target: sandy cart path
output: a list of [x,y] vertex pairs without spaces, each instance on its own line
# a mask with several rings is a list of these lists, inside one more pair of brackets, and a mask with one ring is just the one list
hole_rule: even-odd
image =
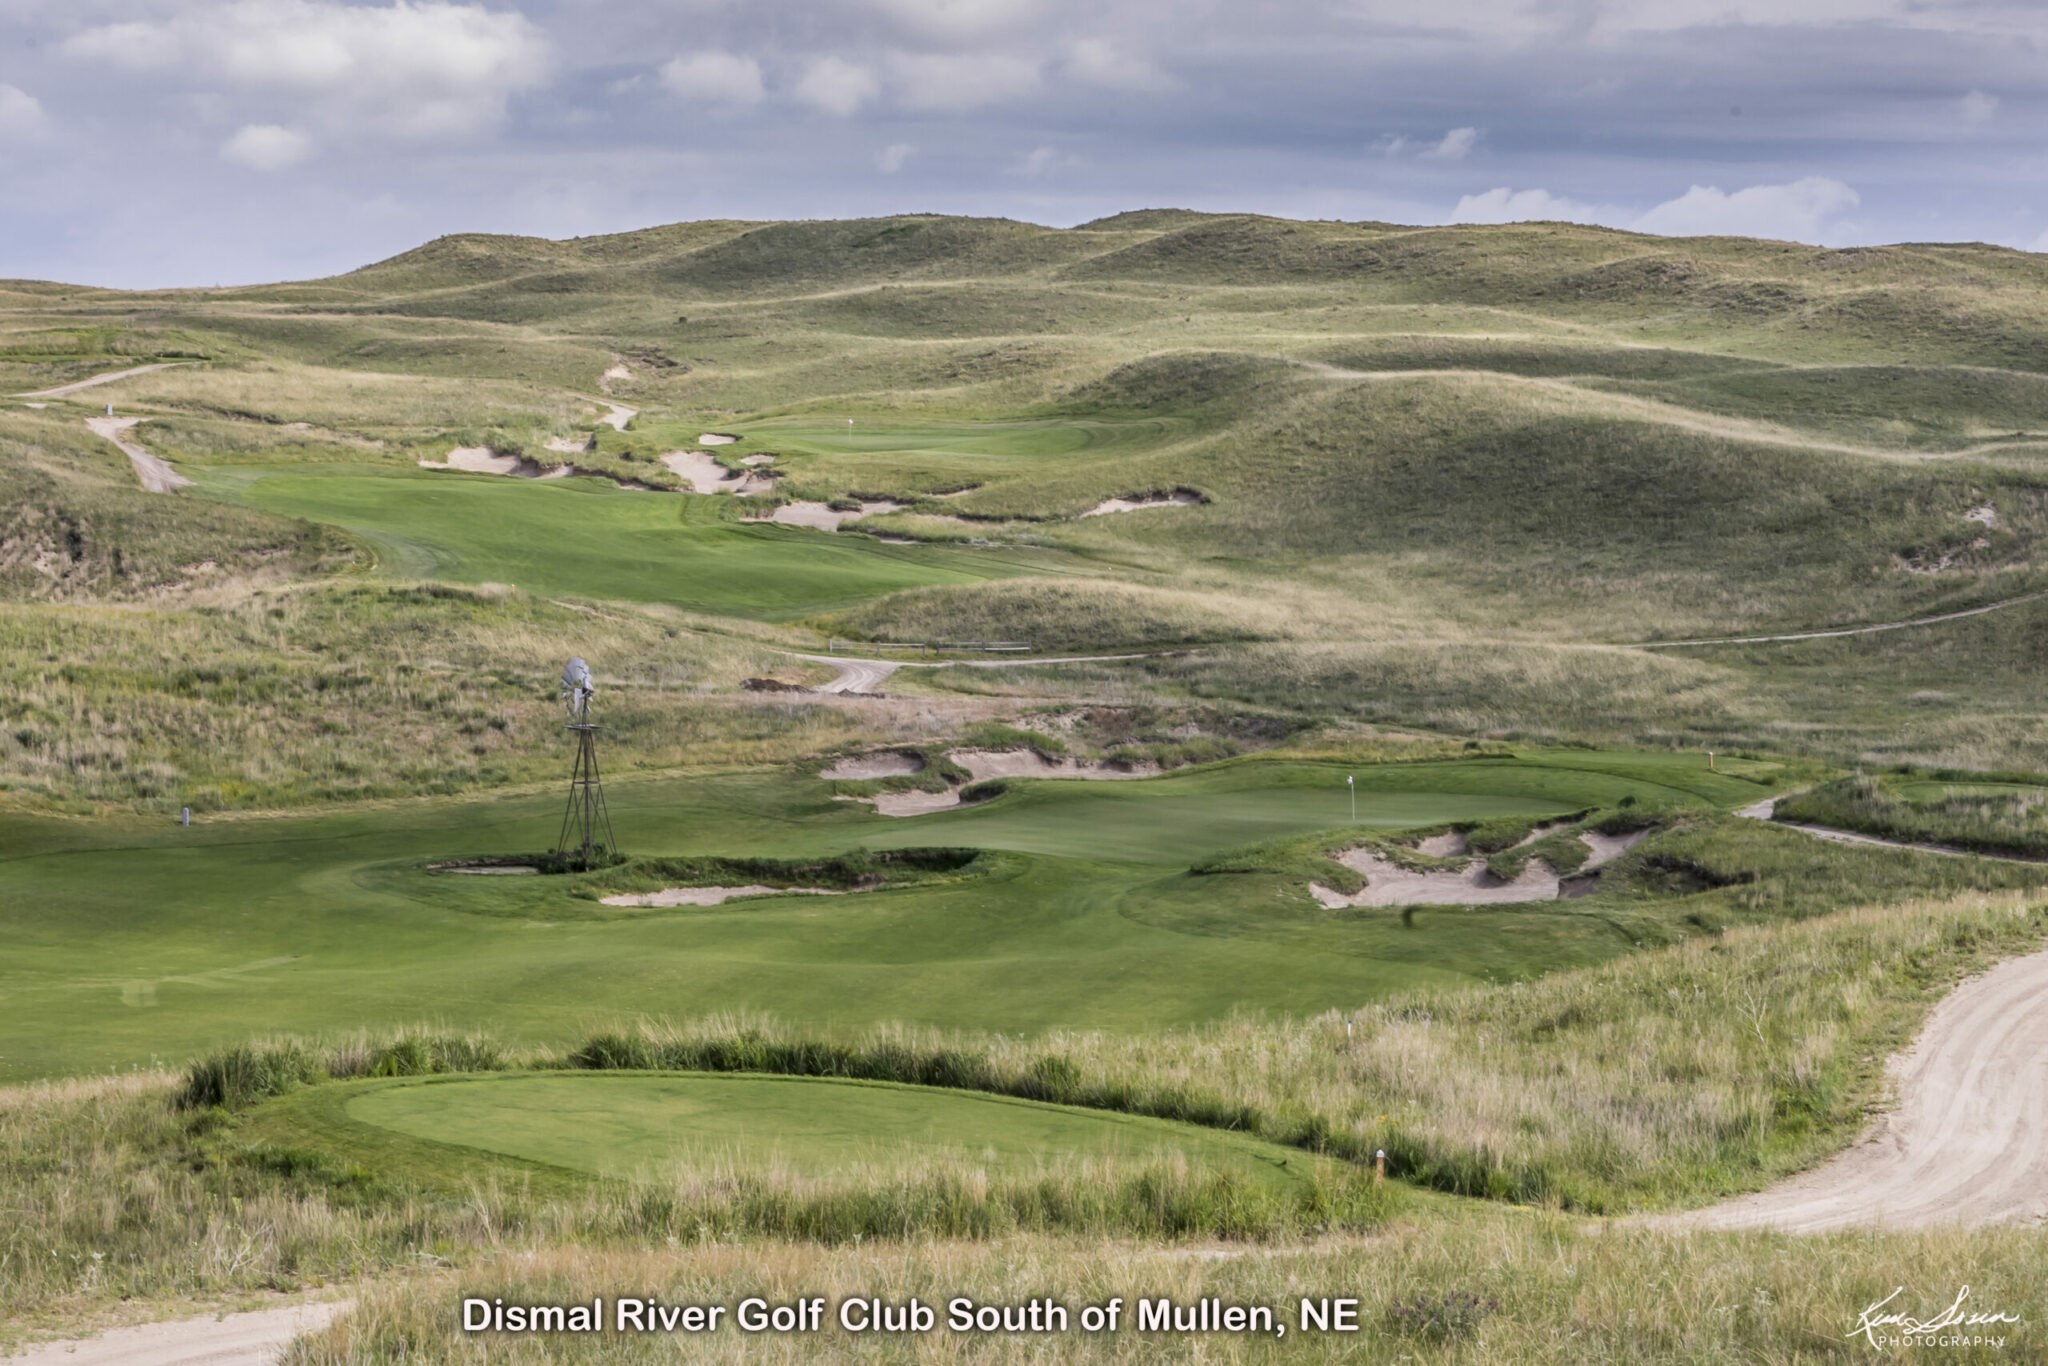
[[136,417],[118,418],[102,416],[87,419],[87,425],[96,434],[115,445],[131,460],[143,488],[151,492],[170,493],[193,483],[161,458],[122,438],[122,434],[143,420]]
[[4,1358],[6,1366],[163,1366],[272,1366],[295,1336],[322,1327],[351,1306],[347,1302],[303,1303],[289,1307],[208,1318],[187,1319],[112,1330],[96,1338],[38,1344],[21,1356]]
[[2048,952],[2012,960],[1960,987],[1934,1009],[1917,1043],[1892,1061],[1899,1103],[1855,1147],[1818,1168],[1761,1193],[1658,1222],[1671,1226],[1722,1229],[1767,1227],[1801,1234],[1852,1226],[1917,1227],[1941,1224],[2039,1223],[2048,1217],[2048,1036]]
[[39,398],[61,397],[90,388],[110,383],[134,376],[186,364],[192,362],[166,362],[149,364],[119,371],[101,374],[65,385],[20,395],[16,397]]

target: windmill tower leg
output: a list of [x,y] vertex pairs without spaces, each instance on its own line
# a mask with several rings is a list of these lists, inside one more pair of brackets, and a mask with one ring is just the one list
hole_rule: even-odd
[[564,818],[557,843],[557,853],[574,854],[587,866],[595,863],[600,849],[608,856],[616,847],[599,772],[595,740],[595,726],[586,723],[569,727],[578,734],[578,749]]

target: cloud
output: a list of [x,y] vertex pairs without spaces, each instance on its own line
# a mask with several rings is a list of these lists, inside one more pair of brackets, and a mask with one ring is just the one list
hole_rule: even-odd
[[1035,60],[1001,55],[954,55],[896,53],[890,61],[899,101],[907,108],[918,110],[964,110],[1013,99],[1034,89],[1040,81],[1040,66]]
[[275,124],[252,124],[241,128],[221,145],[219,152],[221,159],[261,172],[271,172],[285,169],[305,159],[313,150],[312,140],[303,133]]
[[1839,181],[1822,177],[1810,177],[1784,184],[1751,186],[1729,194],[1715,187],[1697,186],[1638,215],[1617,207],[1581,203],[1538,189],[1516,191],[1503,187],[1461,198],[1449,220],[1458,223],[1500,223],[1534,221],[1565,221],[1612,226],[1660,236],[1728,235],[1815,242],[1825,234],[1834,215],[1861,203],[1856,191]]
[[1449,219],[1454,223],[1493,224],[1540,221],[1563,221],[1587,224],[1613,220],[1614,210],[1554,196],[1545,189],[1513,190],[1507,187],[1499,187],[1480,194],[1462,196]]
[[1426,158],[1448,160],[1461,160],[1473,149],[1481,135],[1477,128],[1462,127],[1449,130],[1440,141],[1420,154]]
[[1175,83],[1145,58],[1127,55],[1104,39],[1081,39],[1070,43],[1063,70],[1070,78],[1083,83],[1109,89],[1131,91],[1157,91],[1171,88]]
[[1828,218],[1860,204],[1860,196],[1845,183],[1825,177],[1807,177],[1785,184],[1751,186],[1729,194],[1716,187],[1692,186],[1685,194],[1660,204],[1629,225],[1635,231],[1669,236],[1732,235],[1814,242],[1823,234]]
[[916,150],[912,144],[900,142],[889,145],[878,152],[875,159],[878,170],[885,174],[894,174],[901,170],[904,165]]
[[1050,146],[1040,146],[1020,158],[1009,170],[1010,174],[1027,177],[1042,177],[1062,168],[1078,164],[1078,159]]
[[1042,7],[1038,0],[867,0],[871,6],[895,19],[906,28],[929,37],[947,40],[960,40],[982,37],[1020,26],[1038,17]]
[[660,79],[666,88],[679,95],[703,98],[727,107],[744,108],[759,104],[765,93],[760,64],[752,58],[715,49],[673,59],[660,68]]
[[822,111],[843,118],[849,116],[879,93],[880,85],[874,73],[867,68],[836,57],[824,57],[811,63],[797,82],[792,92],[797,99]]
[[1979,90],[1972,90],[1959,100],[1959,112],[1964,122],[1971,124],[1981,124],[1987,122],[1995,116],[1999,103],[1998,99]]
[[65,40],[60,50],[72,59],[286,96],[337,128],[365,126],[388,134],[429,137],[475,133],[500,121],[510,94],[542,86],[550,76],[548,45],[540,30],[520,14],[437,0],[399,0],[391,6],[356,6],[317,0],[232,0],[228,3],[185,7],[166,18],[89,27]]
[[0,84],[0,139],[23,140],[34,137],[44,130],[47,120],[40,102],[32,95],[10,84]]

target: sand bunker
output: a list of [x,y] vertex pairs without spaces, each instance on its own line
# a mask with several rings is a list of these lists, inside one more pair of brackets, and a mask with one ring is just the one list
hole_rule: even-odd
[[[1595,871],[1642,842],[1652,831],[1645,829],[1614,837],[1590,829],[1577,836],[1591,853],[1576,873],[1563,877],[1542,859],[1529,859],[1516,879],[1505,882],[1488,871],[1485,861],[1475,859],[1459,868],[1421,871],[1404,868],[1363,847],[1343,852],[1335,859],[1365,877],[1366,887],[1350,896],[1318,883],[1310,883],[1310,891],[1325,908],[1522,902],[1584,895],[1596,889],[1599,879]],[[1424,839],[1418,851],[1436,857],[1460,857],[1468,851],[1464,835],[1454,832]],[[1539,826],[1515,847],[1541,837],[1562,823]]]
[[619,907],[634,907],[717,906],[730,899],[789,894],[814,895],[840,895],[846,893],[834,889],[814,888],[773,888],[761,885],[748,885],[737,887],[676,887],[643,894],[620,894],[603,898],[601,904]]
[[685,481],[694,492],[706,495],[724,491],[736,491],[740,484],[731,470],[703,451],[678,451],[660,456],[660,462]]
[[1581,832],[1578,837],[1592,852],[1580,869],[1581,873],[1600,867],[1639,844],[1651,833],[1647,828],[1618,836],[1612,836],[1591,830]]
[[1480,904],[1555,899],[1560,893],[1560,876],[1542,860],[1530,859],[1519,876],[1508,882],[1493,876],[1479,859],[1460,869],[1419,871],[1403,868],[1362,847],[1337,855],[1337,861],[1365,876],[1367,886],[1351,897],[1315,882],[1309,890],[1325,908],[1459,904]]
[[1161,771],[1156,764],[1141,764],[1124,767],[1092,762],[1084,763],[1071,757],[1052,759],[1033,748],[999,750],[967,749],[949,751],[949,757],[970,772],[976,782],[998,778],[1041,777],[1104,780],[1154,777]]
[[1201,505],[1207,501],[1201,494],[1189,489],[1176,489],[1167,495],[1136,495],[1125,498],[1111,498],[1082,513],[1082,518],[1160,507]]
[[699,437],[699,443],[706,446],[732,444],[737,442],[741,439],[738,435],[718,433],[702,433]]
[[857,511],[838,511],[826,503],[799,501],[778,506],[765,520],[787,525],[801,526],[835,533],[842,524],[868,516],[901,510],[904,505],[888,500],[863,501]]
[[50,404],[43,402],[29,402],[24,405],[28,409],[44,410],[48,408]]
[[524,462],[517,456],[498,454],[488,447],[471,447],[451,449],[445,460],[437,462],[422,459],[417,462],[423,468],[503,475],[515,475],[521,473]]
[[827,779],[857,781],[916,774],[925,768],[924,761],[916,755],[897,751],[886,751],[842,758],[821,772],[821,776]]
[[962,804],[960,788],[951,788],[942,792],[932,793],[919,791],[882,793],[870,800],[880,815],[896,817],[916,816],[958,807]]
[[744,456],[740,463],[747,466],[761,466],[771,464],[778,459],[778,455],[766,453]]

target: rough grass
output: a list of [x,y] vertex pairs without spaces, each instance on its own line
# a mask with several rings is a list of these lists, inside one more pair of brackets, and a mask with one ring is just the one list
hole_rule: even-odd
[[[1932,1318],[1967,1282],[1973,1306],[2027,1317],[2048,1289],[2034,1233],[2019,1229],[1835,1235],[1798,1242],[1765,1235],[1674,1235],[1624,1227],[1591,1231],[1573,1217],[1484,1213],[1466,1218],[1412,1217],[1369,1237],[1340,1237],[1243,1256],[1182,1255],[1124,1241],[1020,1236],[991,1244],[943,1242],[873,1247],[766,1246],[523,1250],[446,1275],[371,1289],[350,1317],[296,1345],[288,1366],[357,1366],[394,1361],[579,1363],[889,1361],[1002,1363],[1133,1363],[1200,1358],[1243,1362],[1412,1361],[1427,1366],[1577,1366],[1623,1362],[1678,1366],[1782,1360],[1853,1363],[1872,1358],[1871,1346],[1849,1336],[1860,1310],[1903,1286],[1912,1313]],[[563,1334],[524,1338],[455,1332],[455,1307],[468,1295],[518,1304],[580,1303],[627,1286],[670,1305],[825,1297],[826,1334]],[[1130,1327],[1138,1297],[1274,1306],[1287,1336],[1140,1334]],[[1017,1305],[1046,1294],[1068,1306],[1070,1332],[955,1334],[943,1328],[948,1301]],[[835,1328],[838,1303],[856,1296],[937,1306],[940,1326],[931,1334],[853,1336]],[[2005,1344],[1939,1349],[1940,1360],[1995,1364],[2024,1357],[2039,1343],[2037,1326],[2002,1325]],[[1359,1332],[1340,1336],[1300,1331],[1300,1299],[1357,1298]],[[1122,1332],[1079,1332],[1079,1308],[1124,1299]],[[1415,1316],[1417,1299],[1493,1303],[1488,1312]]]
[[604,671],[608,764],[617,771],[692,763],[777,761],[839,738],[859,721],[814,704],[712,695],[717,684],[779,663],[740,639],[691,631],[673,614],[584,610],[500,588],[430,584],[280,588],[230,584],[204,603],[121,611],[0,604],[0,787],[46,800],[129,803],[164,811],[284,806],[352,798],[454,792],[555,776],[562,762],[553,679],[560,660],[581,653]]
[[[1909,772],[1894,774],[1858,774],[1781,798],[1774,811],[1780,819],[1841,827],[1902,841],[1942,844],[1983,853],[2026,858],[2048,858],[2048,813],[2042,809],[2048,786],[2028,775],[1995,775],[2008,781],[1986,781],[1994,776],[1954,772],[1938,775],[1921,775]],[[1899,789],[1909,784],[1928,790],[1924,796],[1909,795]]]

